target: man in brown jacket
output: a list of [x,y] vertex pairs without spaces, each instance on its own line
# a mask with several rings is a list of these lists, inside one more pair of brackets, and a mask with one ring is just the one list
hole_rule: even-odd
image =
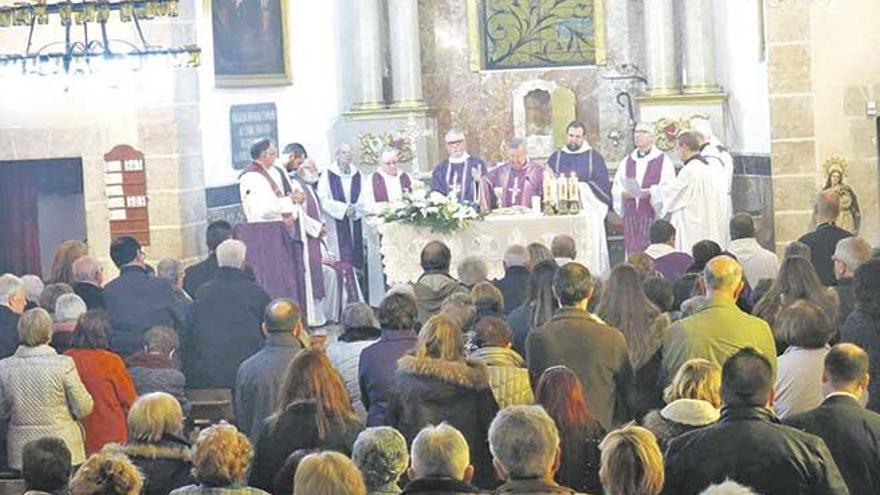
[[580,380],[583,391],[592,413],[608,432],[614,426],[630,419],[627,404],[633,377],[624,336],[620,331],[603,323],[600,319],[587,311],[587,306],[593,291],[592,277],[588,269],[579,263],[572,262],[561,267],[553,278],[553,291],[561,306],[548,323],[529,334],[526,341],[527,360],[532,382],[537,383],[542,373],[549,367],[563,365],[573,370]]

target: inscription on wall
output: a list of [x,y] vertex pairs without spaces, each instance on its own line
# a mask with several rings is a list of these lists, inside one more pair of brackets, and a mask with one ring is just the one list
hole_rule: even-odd
[[231,152],[233,169],[242,170],[250,164],[251,160],[249,148],[254,142],[264,138],[269,138],[278,146],[277,115],[275,103],[260,103],[258,104],[234,105],[230,107]]

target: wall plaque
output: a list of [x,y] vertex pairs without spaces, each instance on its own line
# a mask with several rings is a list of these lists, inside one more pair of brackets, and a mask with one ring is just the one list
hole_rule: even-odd
[[236,105],[230,106],[230,120],[232,165],[235,170],[243,170],[251,163],[250,146],[256,141],[263,138],[269,138],[278,146],[277,115],[275,103],[262,103],[258,104]]
[[117,145],[104,155],[105,169],[104,167],[105,189],[107,199],[111,238],[116,238],[122,236],[133,236],[143,245],[150,245],[149,223],[147,191],[144,155],[129,145]]

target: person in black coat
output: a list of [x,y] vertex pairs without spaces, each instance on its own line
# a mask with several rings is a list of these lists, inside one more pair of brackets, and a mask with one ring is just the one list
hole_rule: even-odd
[[722,368],[722,398],[724,406],[718,424],[687,433],[671,441],[665,455],[666,480],[662,495],[696,495],[714,483],[720,483],[729,478],[764,495],[812,494],[817,495],[848,494],[847,487],[824,441],[820,438],[780,424],[770,409],[773,399],[773,375],[771,365],[767,358],[752,348],[744,348],[729,358]]
[[848,342],[856,344],[867,352],[869,357],[869,369],[870,381],[868,387],[869,397],[867,408],[875,412],[880,412],[880,259],[872,259],[862,265],[856,270],[853,284],[854,302],[854,309],[840,330],[841,342]]
[[503,278],[495,281],[494,284],[502,293],[504,301],[504,312],[505,316],[510,314],[513,310],[521,306],[526,300],[528,295],[529,279],[530,274],[529,270],[526,266],[529,260],[528,252],[525,247],[518,245],[512,245],[505,251],[503,263],[505,272]]
[[467,441],[474,470],[474,485],[483,488],[490,488],[496,485],[488,443],[488,429],[498,409],[490,386],[486,368],[482,363],[465,359],[464,342],[460,328],[447,316],[441,314],[430,318],[420,331],[416,346],[411,353],[400,358],[386,413],[386,424],[399,430],[410,444],[424,427],[430,424],[437,425],[444,421],[459,430]]
[[[206,242],[209,252],[208,257],[204,260],[187,268],[184,273],[183,288],[191,297],[194,297],[200,287],[211,281],[215,278],[218,268],[216,250],[220,243],[228,239],[232,239],[232,227],[226,220],[217,220],[209,224],[206,230]],[[253,269],[249,266],[245,266],[244,271],[248,279],[252,281],[256,281]]]
[[72,286],[74,293],[78,295],[85,302],[87,309],[106,309],[103,292],[103,272],[101,263],[94,257],[87,255],[76,259],[72,264],[73,277],[75,282]]
[[562,306],[546,325],[531,332],[526,339],[526,350],[528,366],[533,383],[537,383],[544,371],[552,366],[563,365],[574,371],[578,378],[595,417],[607,431],[630,419],[628,401],[631,394],[633,375],[625,339],[620,331],[603,323],[586,310],[593,288],[592,277],[587,268],[575,261],[559,268],[553,279],[553,291]]
[[153,326],[160,325],[174,328],[178,330],[182,329],[185,321],[184,309],[179,303],[170,285],[165,281],[149,275],[140,243],[132,237],[124,236],[113,241],[110,248],[111,258],[120,270],[120,275],[104,287],[104,298],[111,321],[110,344],[112,351],[124,356],[130,355],[141,349],[144,335]]
[[826,443],[839,468],[851,495],[872,495],[880,493],[880,414],[863,409],[857,400],[865,392],[868,381],[868,357],[866,352],[853,344],[838,344],[826,355],[823,377],[823,383],[830,392],[822,404],[816,409],[786,418],[784,423],[822,438]]
[[818,195],[815,208],[815,217],[816,225],[812,231],[803,236],[798,240],[811,248],[811,261],[822,283],[827,286],[835,285],[833,254],[839,241],[845,238],[852,237],[853,234],[835,225],[839,212],[840,207],[838,195],[832,191],[824,191]]
[[201,287],[196,294],[192,308],[192,327],[185,339],[184,365],[188,388],[234,388],[238,369],[241,363],[261,348],[264,340],[261,332],[262,316],[265,308],[270,301],[268,294],[258,285],[248,279],[243,271],[246,249],[243,242],[230,239],[221,243],[217,250],[218,268],[215,279]]
[[838,296],[839,301],[838,324],[843,325],[853,309],[854,297],[852,285],[856,270],[863,264],[872,258],[872,249],[869,243],[860,237],[849,237],[838,242],[833,255],[833,265],[836,282],[834,289]]
[[114,445],[109,448],[123,452],[144,476],[143,495],[165,495],[177,488],[194,483],[191,473],[192,465],[192,454],[190,446],[181,436],[183,427],[183,417],[181,407],[175,398],[169,394],[160,392],[143,395],[136,400],[129,413],[128,424],[129,435],[128,442],[124,446]]
[[20,315],[24,312],[27,302],[25,286],[20,278],[10,274],[0,275],[0,359],[12,356],[18,347],[19,339],[17,326]]

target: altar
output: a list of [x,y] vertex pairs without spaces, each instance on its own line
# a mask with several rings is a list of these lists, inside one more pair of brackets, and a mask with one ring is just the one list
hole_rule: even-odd
[[420,265],[420,253],[428,242],[436,240],[444,242],[451,250],[451,274],[457,278],[456,266],[466,256],[477,256],[486,262],[490,281],[504,276],[503,257],[505,250],[511,245],[517,244],[525,246],[533,242],[539,242],[549,247],[554,236],[564,234],[572,236],[577,243],[577,260],[589,268],[594,275],[603,275],[609,268],[607,249],[603,249],[591,236],[597,223],[604,222],[604,216],[591,211],[583,211],[577,215],[551,216],[531,212],[514,215],[493,214],[480,221],[475,221],[467,228],[453,234],[433,233],[429,228],[400,223],[384,223],[377,219],[365,222],[366,230],[365,237],[374,241],[368,243],[368,249],[378,247],[381,255],[372,257],[371,270],[380,269],[384,272],[387,285],[392,286],[416,281],[422,272]]

